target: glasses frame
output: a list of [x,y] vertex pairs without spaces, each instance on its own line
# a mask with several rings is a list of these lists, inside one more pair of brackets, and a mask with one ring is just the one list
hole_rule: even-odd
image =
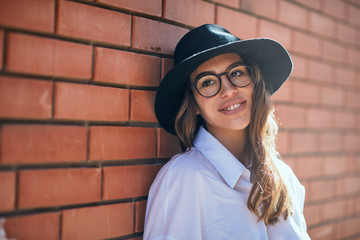
[[[209,98],[212,97],[216,96],[220,91],[222,86],[222,81],[221,76],[225,75],[227,79],[230,83],[232,85],[235,87],[239,88],[243,88],[249,86],[252,81],[253,74],[253,70],[252,66],[245,64],[242,62],[237,62],[232,64],[228,67],[228,68],[226,72],[223,72],[219,74],[216,74],[212,72],[204,72],[197,75],[194,82],[190,85],[190,89],[195,88],[198,93],[203,97]],[[217,77],[219,80],[219,88],[217,92],[213,95],[209,96],[205,96],[202,94],[200,92],[197,87],[197,84],[200,79],[200,78],[210,75]],[[250,79],[249,83],[247,85],[243,86],[238,86],[233,83],[230,79],[229,72],[234,68],[238,66],[242,66],[246,67],[247,73],[245,73]]]

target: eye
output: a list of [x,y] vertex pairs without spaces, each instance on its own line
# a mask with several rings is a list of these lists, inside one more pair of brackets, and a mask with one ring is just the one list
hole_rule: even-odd
[[201,87],[207,87],[212,85],[216,82],[212,79],[204,79],[206,80],[202,80],[201,83]]
[[230,72],[230,76],[231,78],[235,78],[243,76],[245,73],[245,72],[237,67],[238,68],[236,68]]
[[219,81],[215,75],[210,75],[212,74],[203,76],[198,80],[197,85],[198,89],[203,88],[215,87],[215,86],[219,85]]

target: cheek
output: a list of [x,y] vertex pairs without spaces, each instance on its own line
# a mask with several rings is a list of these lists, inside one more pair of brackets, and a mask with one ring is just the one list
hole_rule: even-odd
[[195,99],[198,110],[201,114],[205,114],[211,109],[212,103],[212,99],[208,98],[201,97],[197,92],[195,96],[194,94],[194,99]]

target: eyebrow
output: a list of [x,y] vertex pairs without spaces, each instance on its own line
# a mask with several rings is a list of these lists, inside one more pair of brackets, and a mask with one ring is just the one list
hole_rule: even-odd
[[[225,72],[229,71],[232,68],[236,66],[242,65],[245,66],[247,65],[243,62],[239,61],[231,64],[227,67]],[[206,72],[202,72],[196,75],[195,80],[199,78],[200,77],[210,74],[213,74],[218,75],[213,71],[204,71]]]

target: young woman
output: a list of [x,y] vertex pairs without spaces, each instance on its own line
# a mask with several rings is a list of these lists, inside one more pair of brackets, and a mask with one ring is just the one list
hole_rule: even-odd
[[292,62],[286,50],[276,41],[264,38],[244,40],[239,39],[220,26],[207,24],[189,31],[179,42],[174,53],[174,66],[163,79],[157,92],[155,104],[155,111],[158,121],[165,130],[179,137],[184,153],[175,156],[161,169],[152,185],[149,193],[145,224],[144,239],[188,240],[201,239],[309,239],[303,214],[304,189],[290,168],[280,160],[275,147],[275,139],[278,129],[273,117],[270,96],[280,87],[290,74],[292,69]]

